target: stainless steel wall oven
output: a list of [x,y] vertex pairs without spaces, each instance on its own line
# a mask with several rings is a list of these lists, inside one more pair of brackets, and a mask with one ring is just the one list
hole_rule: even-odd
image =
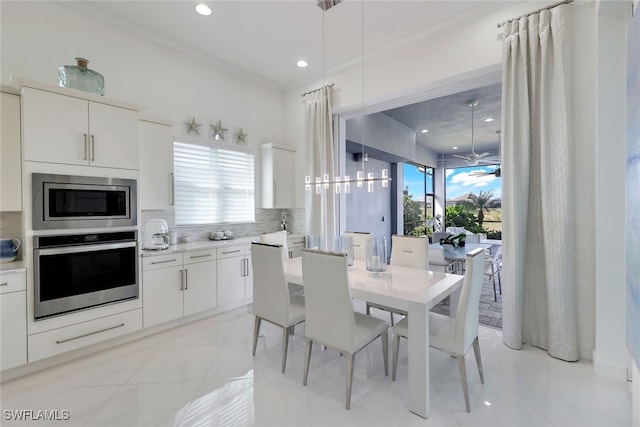
[[43,174],[34,173],[32,177],[33,210],[32,221],[34,230],[91,228],[96,228],[120,226],[137,226],[137,180],[131,179]]
[[34,237],[34,291],[35,298],[34,311],[36,320],[103,305],[138,298],[139,294],[138,273],[138,247],[136,230],[118,232],[45,236]]

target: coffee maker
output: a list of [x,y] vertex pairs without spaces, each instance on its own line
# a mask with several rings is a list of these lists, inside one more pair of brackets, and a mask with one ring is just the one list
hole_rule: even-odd
[[144,238],[143,249],[150,250],[160,250],[167,249],[169,245],[169,231],[167,223],[164,219],[150,219],[145,223],[144,230]]

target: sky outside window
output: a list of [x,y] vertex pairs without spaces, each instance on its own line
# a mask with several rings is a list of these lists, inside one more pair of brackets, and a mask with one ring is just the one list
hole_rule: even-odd
[[455,199],[463,195],[470,193],[477,194],[481,191],[485,192],[493,190],[493,198],[501,198],[501,179],[494,175],[476,176],[470,174],[476,171],[493,172],[498,168],[498,165],[484,165],[481,166],[446,169],[446,196],[448,200]]

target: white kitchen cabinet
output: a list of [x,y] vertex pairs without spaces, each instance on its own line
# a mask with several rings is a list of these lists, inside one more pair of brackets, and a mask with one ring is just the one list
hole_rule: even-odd
[[185,316],[217,307],[216,265],[216,250],[209,250],[189,252],[184,254],[185,285],[185,289],[183,293],[184,299],[183,307]]
[[217,307],[216,268],[216,249],[205,250],[174,254],[167,254],[143,258],[143,322],[145,328]]
[[27,325],[26,302],[26,272],[23,270],[11,270],[0,273],[0,370],[5,370],[27,363]]
[[166,210],[172,210],[175,201],[174,188],[173,161],[173,126],[165,124],[146,120],[140,120],[140,197],[141,209]]
[[143,258],[143,327],[149,327],[183,317],[183,254],[169,254]]
[[291,258],[301,257],[302,251],[305,245],[305,235],[288,235],[287,238],[288,255],[290,259]]
[[240,301],[252,297],[253,292],[252,285],[252,274],[250,252],[250,245],[236,245],[217,249],[217,275],[218,297],[218,305],[223,306]]
[[121,107],[32,88],[22,87],[22,108],[24,155],[24,161],[32,161],[128,169],[139,169],[139,136],[137,111]]
[[0,115],[1,121],[0,148],[0,211],[21,211],[22,207],[21,166],[22,166],[21,153],[20,108],[20,98],[18,95],[1,92],[1,99]]
[[295,149],[287,146],[271,143],[261,144],[262,172],[262,208],[294,208],[295,156]]

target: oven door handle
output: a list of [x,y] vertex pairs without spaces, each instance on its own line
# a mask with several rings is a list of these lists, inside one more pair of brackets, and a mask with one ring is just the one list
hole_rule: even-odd
[[78,245],[62,247],[35,249],[34,256],[52,255],[61,254],[66,254],[88,252],[92,252],[104,250],[110,250],[134,247],[138,246],[136,241],[132,241],[128,242],[108,243],[100,244]]

